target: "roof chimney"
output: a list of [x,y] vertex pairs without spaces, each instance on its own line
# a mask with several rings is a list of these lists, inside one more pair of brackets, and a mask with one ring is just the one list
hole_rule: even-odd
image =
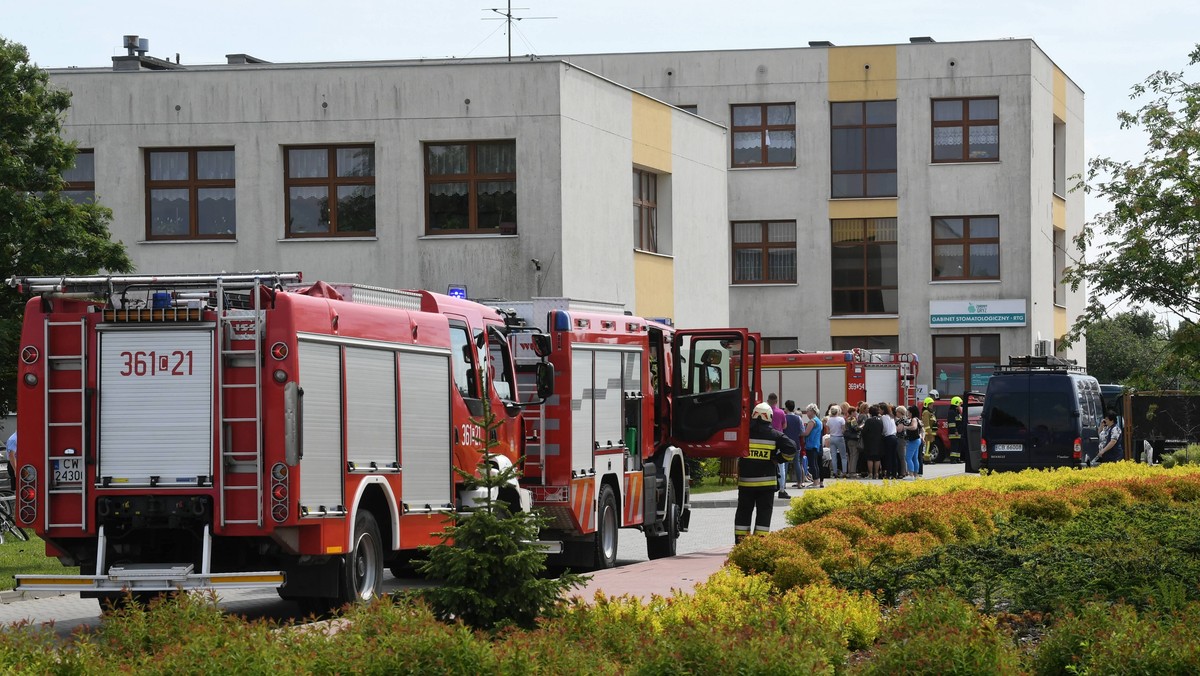
[[833,42],[827,41],[809,41],[808,44],[811,47],[831,47],[835,46]]
[[932,37],[926,36],[920,36],[916,37],[910,37],[909,39],[912,44],[934,43],[935,41]]

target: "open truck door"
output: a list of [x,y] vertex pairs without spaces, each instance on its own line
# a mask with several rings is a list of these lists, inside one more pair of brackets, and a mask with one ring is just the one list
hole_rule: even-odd
[[752,407],[760,398],[760,336],[743,329],[707,329],[675,332],[672,342],[674,364],[672,435],[676,443],[691,457],[738,457],[744,452],[748,438],[749,417]]

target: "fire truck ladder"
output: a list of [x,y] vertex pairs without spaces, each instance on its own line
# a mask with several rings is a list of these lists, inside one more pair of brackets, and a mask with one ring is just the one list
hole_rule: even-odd
[[[218,415],[221,422],[221,432],[218,438],[220,462],[217,471],[220,488],[219,492],[221,525],[238,524],[263,525],[263,504],[264,494],[262,424],[262,371],[261,367],[263,320],[261,298],[262,280],[255,279],[249,288],[253,315],[233,313],[227,305],[226,293],[229,288],[246,289],[245,283],[228,285],[224,280],[217,279],[218,326],[220,355],[217,371],[218,389]],[[257,518],[229,519],[227,512],[227,500],[231,493],[254,490]],[[239,389],[253,389],[255,403],[252,417],[229,417],[226,410],[226,394]],[[254,449],[232,449],[233,428],[240,425],[253,426]],[[233,465],[253,465],[254,485],[231,485],[228,476]],[[226,383],[226,370],[230,368],[253,368],[254,379],[252,383]],[[243,332],[242,339],[252,339],[253,349],[234,349],[232,344],[236,329]],[[243,327],[248,323],[253,327],[250,336],[245,336]]]
[[[86,369],[87,324],[85,317],[77,321],[45,321],[43,344],[47,352],[43,365],[44,409],[47,420],[44,436],[44,477],[53,478],[53,470],[61,460],[81,460],[86,463],[88,438],[86,427]],[[84,496],[84,481],[75,482],[61,482],[56,485],[53,481],[46,481],[48,495],[79,495],[78,521],[56,521],[50,512],[50,500],[45,500],[44,521],[46,528],[67,527],[86,528],[87,501]],[[80,446],[70,454],[51,455],[51,431],[55,428],[76,429]],[[78,371],[78,387],[49,388],[49,384],[53,382],[51,371]],[[64,342],[73,342],[59,336],[73,330],[78,332],[79,354],[54,354],[51,346]],[[51,401],[53,395],[78,396],[79,408],[60,406]]]

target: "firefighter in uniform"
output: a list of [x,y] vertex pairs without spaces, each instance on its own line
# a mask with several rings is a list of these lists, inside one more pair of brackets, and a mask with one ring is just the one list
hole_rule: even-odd
[[925,461],[931,463],[936,461],[938,453],[936,449],[937,427],[936,415],[934,409],[935,397],[931,396],[927,396],[924,400],[921,415],[921,419],[924,430],[924,440],[925,446],[924,453]]
[[951,398],[951,405],[947,412],[947,419],[948,437],[950,441],[950,461],[955,462],[962,461],[965,457],[966,431],[961,397],[955,396]]
[[775,495],[777,490],[778,464],[791,461],[796,452],[796,446],[784,433],[774,429],[771,425],[773,411],[770,405],[764,402],[755,406],[751,416],[749,448],[748,454],[738,460],[738,500],[735,516],[735,545],[752,533],[752,515],[754,533],[769,533]]

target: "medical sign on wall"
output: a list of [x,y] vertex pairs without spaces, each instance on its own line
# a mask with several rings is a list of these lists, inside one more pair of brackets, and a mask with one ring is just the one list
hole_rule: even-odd
[[1014,299],[984,300],[930,300],[930,327],[963,327],[967,326],[1018,327],[1027,325],[1026,299]]

